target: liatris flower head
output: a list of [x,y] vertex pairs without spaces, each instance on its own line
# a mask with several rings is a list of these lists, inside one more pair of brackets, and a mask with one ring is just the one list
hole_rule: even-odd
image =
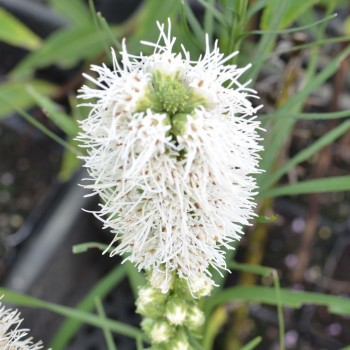
[[0,301],[0,350],[38,350],[43,349],[42,342],[33,343],[32,338],[27,337],[29,329],[23,329],[19,328],[23,320],[20,318],[20,314],[17,310],[7,309],[3,306],[2,306]]
[[92,107],[89,116],[81,122],[81,132],[78,138],[88,153],[83,158],[88,169],[90,184],[84,185],[102,198],[100,209],[94,213],[115,236],[110,247],[111,255],[122,254],[139,268],[149,271],[151,285],[165,293],[174,286],[174,276],[185,280],[192,294],[198,297],[209,294],[213,284],[209,267],[219,270],[226,268],[223,248],[232,249],[231,241],[240,240],[243,225],[248,225],[255,205],[253,199],[256,192],[256,184],[252,175],[259,172],[258,165],[260,146],[258,133],[259,123],[256,119],[256,111],[249,99],[256,96],[256,92],[237,80],[250,67],[239,68],[228,63],[237,53],[225,57],[219,50],[217,43],[211,49],[207,38],[205,53],[197,60],[192,60],[185,48],[179,54],[173,51],[175,40],[171,33],[170,20],[167,28],[162,24],[157,24],[160,32],[158,43],[142,42],[153,49],[153,54],[149,56],[129,54],[123,41],[120,62],[112,50],[113,67],[92,65],[92,70],[98,77],[85,76],[98,87],[84,86],[80,92],[80,99],[95,101],[84,104]]

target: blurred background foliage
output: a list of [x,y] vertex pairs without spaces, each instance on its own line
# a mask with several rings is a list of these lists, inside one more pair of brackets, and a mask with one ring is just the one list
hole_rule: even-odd
[[[60,181],[68,181],[80,166],[77,157],[80,152],[74,139],[78,128],[77,121],[87,115],[85,108],[77,107],[76,91],[84,83],[82,73],[88,71],[90,64],[111,63],[110,47],[120,48],[121,40],[126,37],[128,52],[150,54],[149,48],[140,45],[140,40],[157,41],[156,21],[165,22],[171,17],[174,34],[178,39],[175,49],[180,52],[182,43],[195,59],[204,51],[206,33],[212,46],[217,39],[221,50],[226,55],[237,50],[241,52],[229,63],[244,66],[251,63],[252,67],[241,80],[248,81],[262,98],[254,103],[265,105],[258,117],[262,121],[265,151],[261,155],[261,167],[266,171],[257,178],[260,188],[257,222],[244,239],[236,257],[241,263],[232,263],[233,253],[228,253],[228,266],[237,272],[228,277],[216,276],[219,285],[229,287],[220,293],[218,288],[205,305],[208,320],[203,340],[193,342],[194,348],[255,349],[337,349],[350,343],[349,335],[336,334],[337,341],[328,345],[289,345],[283,307],[298,308],[305,303],[325,306],[333,314],[350,316],[350,301],[335,295],[347,293],[332,292],[331,288],[313,288],[313,280],[305,281],[305,274],[313,258],[312,251],[323,214],[338,205],[340,211],[331,218],[344,223],[349,218],[350,160],[348,151],[350,122],[349,74],[350,28],[349,3],[345,0],[204,0],[188,1],[173,0],[115,1],[113,6],[109,1],[51,0],[46,2],[14,1],[0,0],[0,36],[2,57],[10,57],[2,62],[0,80],[0,119],[5,122],[17,114],[65,147],[57,175]],[[81,312],[62,308],[7,291],[8,299],[21,304],[47,308],[76,320],[138,338],[138,348],[142,348],[140,334],[102,316],[93,319],[89,313],[94,306],[92,291],[81,305]],[[278,345],[267,345],[266,340],[258,336],[247,342],[260,329],[249,322],[251,309],[245,305],[227,307],[232,300],[264,303],[277,306]],[[303,236],[297,239],[280,234],[283,246],[292,246],[292,253],[281,248],[275,262],[272,258],[275,231],[285,229],[287,218],[281,223],[286,198],[292,198],[289,206],[301,205],[304,211]],[[67,322],[53,341],[54,349],[63,349],[73,335]],[[117,274],[128,274],[136,289],[143,279],[130,266],[122,265]],[[280,287],[280,281],[285,288],[304,283],[303,289],[315,292],[297,292]],[[112,284],[103,284],[105,293],[120,282],[120,275]],[[289,270],[284,267],[286,255],[293,260]],[[336,321],[350,335],[350,328],[344,326],[344,321]],[[282,270],[288,277],[279,278],[276,270]],[[321,278],[324,260],[318,262]],[[343,236],[349,235],[349,227],[345,225]],[[324,249],[328,255],[331,245],[326,244]],[[261,263],[272,268],[260,267]]]

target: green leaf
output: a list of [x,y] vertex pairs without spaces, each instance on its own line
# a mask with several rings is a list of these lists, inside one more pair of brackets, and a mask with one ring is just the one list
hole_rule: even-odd
[[239,350],[253,350],[255,348],[261,343],[262,339],[262,338],[258,336],[259,337],[257,337],[252,340],[242,348]]
[[64,133],[71,136],[75,136],[78,131],[78,126],[75,120],[67,115],[67,114],[59,110],[58,106],[49,98],[40,92],[31,85],[26,87],[29,93],[33,98],[36,103],[43,109],[48,118],[54,122]]
[[333,112],[325,113],[295,113],[281,112],[277,111],[267,115],[260,115],[259,118],[263,120],[266,119],[292,118],[298,120],[319,120],[338,119],[348,117],[350,117],[350,110],[346,110],[342,111]]
[[103,319],[93,314],[68,307],[48,302],[16,292],[4,288],[0,288],[0,294],[6,295],[5,296],[4,300],[10,303],[20,306],[34,307],[35,308],[44,309],[58,314],[65,317],[101,328],[106,328],[114,332],[128,337],[135,338],[139,337],[146,338],[139,329],[121,322],[109,319]]
[[[110,350],[117,350],[117,349],[114,342],[112,334],[109,329],[108,327],[103,327],[103,333],[106,341],[107,349]],[[95,300],[96,309],[100,318],[104,321],[106,320],[106,316],[101,299],[97,297]]]
[[38,121],[28,113],[22,109],[21,109],[10,103],[0,95],[0,101],[2,100],[4,104],[9,104],[9,106],[19,114],[26,120],[49,137],[58,143],[77,156],[80,155],[79,151],[74,148],[68,143],[44,125]]
[[[305,12],[311,7],[319,1],[317,0],[291,0],[293,1],[283,0],[288,4],[288,8],[279,24],[279,28],[286,28],[295,21]],[[280,2],[280,0],[271,0],[268,5],[263,12],[261,23],[261,28],[264,29],[268,28],[269,24],[273,19],[275,15],[274,8],[276,2]]]
[[[309,292],[295,291],[281,288],[279,291],[280,293],[281,303],[284,307],[299,308],[304,304],[324,306],[327,307],[329,312],[340,315],[350,315],[350,300],[346,298],[338,296],[327,295],[319,293]],[[248,286],[247,287],[235,287],[224,290],[220,293],[210,298],[206,301],[206,307],[211,310],[216,306],[225,303],[233,301],[238,301],[264,303],[271,305],[277,305],[278,301],[273,287]]]
[[[15,110],[12,106],[22,109],[27,109],[32,106],[35,102],[33,98],[29,93],[26,86],[27,82],[23,82],[7,81],[0,85],[0,97],[9,103],[0,103],[0,117],[6,117]],[[57,88],[52,84],[43,81],[35,80],[30,83],[36,90],[49,96],[54,96],[57,92]]]
[[82,0],[50,0],[51,4],[56,11],[64,17],[68,19],[75,25],[79,26],[83,26],[88,24],[92,22],[91,16],[88,8]]
[[350,190],[350,176],[341,176],[337,177],[331,177],[319,179],[310,180],[288,185],[275,188],[261,194],[261,196],[268,197],[272,197],[288,195],[296,195],[303,194],[316,193],[333,192],[346,191]]
[[313,155],[326,146],[330,144],[347,132],[350,128],[350,120],[348,120],[339,125],[333,129],[306,148],[301,151],[297,154],[291,159],[283,165],[279,166],[277,170],[269,174],[264,183],[264,187],[260,190],[262,194],[265,190],[267,188],[278,181],[282,176],[292,169],[297,165],[313,156]]
[[66,28],[59,31],[50,36],[42,47],[28,56],[16,67],[12,73],[16,77],[21,77],[31,74],[35,69],[48,66],[52,64],[56,64],[66,68],[73,66],[83,59],[90,59],[97,56],[104,49],[103,40],[101,40],[101,32],[96,30],[94,24],[80,27]]
[[[118,266],[111,271],[99,281],[79,303],[74,309],[87,312],[93,311],[96,296],[101,297],[99,298],[104,299],[108,293],[120,283],[125,277],[126,272],[124,266]],[[51,342],[52,349],[58,350],[62,350],[66,349],[67,345],[74,335],[78,330],[82,324],[82,320],[72,319],[67,319],[61,326],[55,334],[55,336]]]
[[14,16],[2,8],[0,8],[0,40],[5,42],[11,45],[20,47],[31,50],[38,49],[42,43],[41,38],[34,33]]

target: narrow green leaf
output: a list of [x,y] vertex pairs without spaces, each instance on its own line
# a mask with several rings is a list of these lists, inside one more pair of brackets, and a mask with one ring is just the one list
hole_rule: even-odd
[[266,178],[263,184],[260,192],[262,193],[269,187],[275,183],[285,174],[299,164],[313,156],[313,155],[326,146],[330,144],[347,132],[350,128],[350,120],[344,122],[314,142],[308,147],[304,149],[297,154],[291,159],[283,165],[279,166],[277,170],[271,173]]
[[[317,0],[295,0],[291,1],[284,1],[288,4],[288,8],[279,24],[279,28],[285,28],[287,27],[300,17],[300,15],[308,10],[313,5],[319,1]],[[265,29],[268,28],[270,22],[272,21],[275,14],[274,12],[275,2],[279,2],[281,0],[271,0],[269,4],[265,9],[262,16],[261,23],[261,28]]]
[[[106,341],[107,349],[110,350],[117,350],[117,348],[114,342],[113,337],[108,327],[103,327],[103,333]],[[96,297],[98,298],[95,298],[95,303],[97,312],[100,318],[104,321],[106,320],[106,315],[100,298]]]
[[20,47],[31,50],[38,49],[42,43],[41,38],[34,33],[19,20],[10,13],[4,9],[0,7],[0,40],[5,42],[11,45]]
[[[183,32],[187,35],[192,42],[194,46],[196,46],[200,51],[204,51],[204,47],[203,42],[204,44],[205,33],[201,25],[196,17],[193,12],[187,1],[181,1],[181,20],[182,28]],[[188,26],[189,22],[190,27],[194,34],[193,36]]]
[[58,106],[49,98],[35,89],[32,85],[28,85],[27,90],[34,100],[43,110],[49,119],[53,121],[64,133],[71,136],[75,136],[78,131],[78,126],[75,120],[69,116],[65,113],[59,110]]
[[128,275],[129,282],[131,286],[134,296],[135,300],[137,298],[139,289],[142,286],[146,283],[145,280],[144,276],[137,270],[133,264],[128,261],[123,264],[125,266],[127,277]]
[[[310,305],[318,305],[327,307],[329,312],[340,315],[350,315],[350,300],[346,298],[338,296],[327,295],[319,293],[295,291],[281,288],[280,291],[281,302],[284,307],[299,308],[303,305],[309,304]],[[274,288],[270,287],[251,286],[245,287],[235,287],[224,290],[220,293],[208,299],[206,303],[206,307],[211,310],[218,305],[232,301],[238,301],[264,303],[271,305],[276,305],[277,303],[276,296],[274,292]]]
[[[0,103],[0,117],[6,117],[15,110],[12,106],[16,106],[17,108],[25,110],[35,104],[34,100],[27,90],[27,82],[6,81],[0,85],[0,97],[8,103]],[[32,80],[31,84],[35,89],[41,93],[44,93],[48,96],[54,96],[57,92],[57,87],[52,84],[37,80]]]
[[71,27],[60,30],[49,37],[40,49],[27,56],[14,70],[12,73],[15,77],[25,76],[31,74],[35,69],[48,66],[52,64],[57,64],[63,67],[71,67],[76,64],[81,60],[96,57],[103,49],[103,41],[101,41],[101,32],[95,30],[95,25],[89,25],[78,27]]
[[246,35],[256,34],[260,34],[263,35],[272,33],[277,34],[281,34],[298,32],[306,30],[314,27],[329,21],[333,19],[338,15],[334,14],[321,19],[321,20],[313,22],[313,23],[286,29],[277,29],[272,31],[270,30],[254,30],[246,33]]
[[252,350],[256,348],[261,342],[262,341],[262,337],[259,336],[255,338],[248,343],[239,350]]
[[[108,294],[114,288],[124,279],[126,274],[124,266],[118,266],[111,271],[99,281],[79,303],[74,309],[87,312],[93,311],[95,297],[98,296],[103,300]],[[82,323],[81,321],[74,319],[67,319],[61,326],[55,334],[55,336],[52,340],[50,345],[53,349],[58,350],[65,350],[69,342],[80,327]]]
[[295,113],[281,112],[277,111],[270,114],[262,115],[258,117],[263,120],[266,119],[268,120],[271,119],[290,118],[298,120],[319,120],[338,119],[348,117],[350,117],[350,110],[346,110],[342,111],[333,112],[325,113]]
[[28,113],[23,110],[18,108],[11,104],[0,95],[0,100],[1,100],[5,103],[10,105],[12,109],[13,110],[14,110],[30,123],[49,137],[55,141],[60,144],[68,150],[73,153],[77,156],[80,155],[79,151],[71,146],[71,145],[57,135],[49,129],[39,122]]
[[261,196],[268,197],[272,197],[288,195],[294,195],[314,193],[334,192],[345,191],[350,191],[350,176],[340,176],[338,177],[331,177],[319,179],[310,180],[288,185],[275,188],[265,192],[261,194]]
[[108,245],[97,242],[86,242],[88,243],[83,243],[76,245],[73,246],[73,250],[72,248],[74,254],[78,254],[87,252],[90,249],[98,249],[102,251],[106,251],[104,250],[108,249]]
[[[269,175],[272,167],[280,151],[288,137],[294,125],[293,120],[282,118],[273,124],[273,130],[269,131],[268,137],[265,140],[265,148],[266,150],[262,155],[261,167],[266,170],[266,173],[259,176],[259,185],[261,186]],[[301,107],[306,99],[312,92],[329,78],[339,67],[339,65],[343,59],[349,55],[350,51],[350,46],[348,46],[340,53],[315,77],[306,82],[302,89],[294,95],[279,109],[278,113],[282,113],[285,111],[297,112],[296,108],[301,108]]]
[[91,15],[87,7],[82,0],[49,0],[54,9],[59,13],[69,20],[75,25],[79,26],[83,26],[92,23]]
[[34,307],[35,308],[44,309],[75,320],[101,328],[107,327],[107,328],[116,333],[133,338],[141,337],[144,339],[145,337],[139,329],[121,322],[109,319],[102,320],[97,316],[93,314],[68,307],[48,302],[16,292],[4,288],[0,288],[0,294],[6,295],[5,296],[4,300],[10,303],[20,306]]

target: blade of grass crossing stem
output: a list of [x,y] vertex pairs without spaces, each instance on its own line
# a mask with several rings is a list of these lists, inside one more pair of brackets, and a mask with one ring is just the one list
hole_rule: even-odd
[[56,104],[49,98],[37,90],[32,86],[28,84],[27,90],[37,104],[41,107],[48,118],[53,122],[66,134],[71,136],[75,136],[77,134],[78,128],[76,121],[65,113],[59,110]]
[[242,348],[239,350],[253,350],[261,343],[262,339],[263,338],[259,336],[257,337],[252,340]]
[[262,193],[269,187],[275,183],[285,174],[292,169],[298,164],[308,159],[321,149],[330,144],[347,132],[350,128],[350,120],[344,122],[329,132],[313,143],[308,147],[301,151],[286,163],[271,174],[267,177],[260,191]]
[[272,197],[288,195],[294,195],[316,193],[334,192],[345,191],[350,191],[350,176],[340,176],[338,177],[331,177],[319,179],[310,180],[288,185],[275,188],[268,191],[262,194],[265,197]]
[[[109,329],[105,327],[103,327],[103,332],[108,350],[117,350],[117,348],[114,342],[113,337]],[[95,298],[95,304],[97,312],[100,318],[104,320],[106,319],[106,315],[100,298]]]
[[76,149],[74,148],[68,143],[53,132],[47,128],[26,112],[22,110],[17,108],[13,105],[11,104],[0,96],[0,100],[1,100],[10,105],[11,105],[12,109],[16,111],[19,114],[26,120],[31,124],[41,131],[56,142],[60,144],[68,150],[78,156],[81,153]]
[[[89,312],[93,310],[95,297],[98,296],[102,299],[125,278],[126,272],[124,266],[119,266],[110,272],[97,283],[82,300],[76,307],[77,310]],[[78,330],[82,323],[81,321],[72,319],[67,319],[62,325],[56,333],[51,343],[51,347],[56,350],[64,350],[67,346],[69,342]]]
[[35,298],[16,292],[4,288],[0,288],[0,293],[5,295],[5,300],[16,305],[23,306],[27,306],[47,310],[58,314],[62,316],[74,319],[87,324],[101,328],[106,327],[114,332],[131,338],[144,337],[143,333],[138,329],[132,326],[114,320],[108,319],[102,320],[96,315],[78,310],[68,307],[52,303]]

